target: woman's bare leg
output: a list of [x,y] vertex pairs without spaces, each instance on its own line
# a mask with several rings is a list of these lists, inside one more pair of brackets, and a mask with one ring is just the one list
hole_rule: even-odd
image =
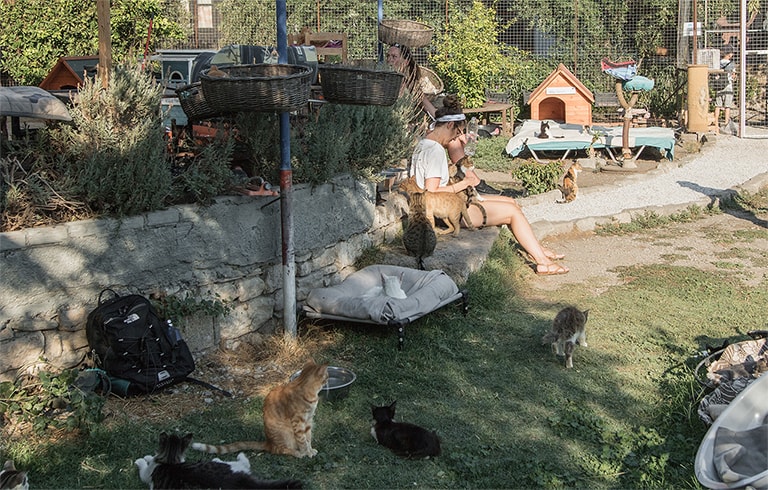
[[[481,204],[485,209],[487,216],[487,224],[492,226],[507,225],[521,246],[532,258],[538,266],[544,266],[544,270],[554,264],[552,258],[555,254],[545,249],[536,238],[531,226],[518,204],[513,199],[495,195],[494,198],[485,200]],[[468,211],[473,223],[482,223],[482,212],[475,206],[469,206]],[[567,267],[557,265],[567,272]]]

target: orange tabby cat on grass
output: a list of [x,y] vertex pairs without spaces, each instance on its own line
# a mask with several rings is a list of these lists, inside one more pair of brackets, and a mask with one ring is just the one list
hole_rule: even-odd
[[327,364],[317,364],[313,361],[307,361],[297,378],[286,384],[272,389],[264,400],[263,418],[266,441],[241,441],[223,445],[211,445],[200,443],[193,443],[191,447],[196,450],[218,454],[223,454],[246,450],[267,451],[276,454],[285,454],[301,458],[305,456],[314,457],[318,451],[311,447],[313,419],[319,398],[319,393],[328,379]]

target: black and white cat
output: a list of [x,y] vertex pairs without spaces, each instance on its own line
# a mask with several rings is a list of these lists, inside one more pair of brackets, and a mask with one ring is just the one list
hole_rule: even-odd
[[243,453],[238,454],[237,460],[232,462],[223,462],[217,458],[211,461],[185,462],[185,453],[192,441],[192,434],[180,436],[163,432],[160,436],[159,452],[154,456],[147,456],[137,459],[134,463],[138,467],[140,479],[151,489],[201,488],[260,489],[288,489],[302,488],[301,482],[296,480],[260,480],[250,475],[250,462]]
[[16,470],[13,460],[7,460],[4,465],[2,471],[0,471],[0,489],[21,490],[28,490],[29,488],[28,476],[26,471],[22,471]]
[[422,458],[432,456],[439,456],[441,452],[441,441],[436,433],[413,424],[394,421],[396,401],[388,406],[371,406],[374,425],[371,430],[371,434],[379,444],[388,448],[396,455],[409,458]]

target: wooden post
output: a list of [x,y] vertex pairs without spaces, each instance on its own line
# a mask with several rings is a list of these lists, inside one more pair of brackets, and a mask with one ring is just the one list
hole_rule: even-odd
[[639,96],[639,92],[633,91],[629,101],[627,101],[624,96],[622,81],[617,80],[615,86],[616,93],[621,106],[624,110],[622,137],[622,167],[629,168],[636,168],[636,164],[632,159],[632,153],[629,147],[629,132],[631,125],[631,110],[637,102]]
[[98,35],[99,51],[99,59],[98,74],[104,89],[108,88],[109,78],[109,74],[111,70],[112,61],[111,56],[111,38],[110,15],[110,0],[97,0]]

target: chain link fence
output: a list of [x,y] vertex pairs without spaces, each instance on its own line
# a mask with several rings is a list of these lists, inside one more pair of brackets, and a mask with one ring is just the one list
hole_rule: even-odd
[[[555,0],[548,2],[529,0],[498,0],[487,4],[495,10],[498,32],[497,40],[511,57],[521,49],[553,67],[562,62],[586,86],[595,93],[614,92],[614,79],[602,72],[600,61],[605,58],[615,61],[634,60],[638,62],[638,74],[655,80],[654,90],[643,93],[637,106],[662,123],[678,118],[685,107],[687,67],[691,63],[709,63],[715,49],[728,40],[738,44],[739,0],[604,0]],[[188,37],[186,43],[168,43],[158,39],[158,47],[166,49],[218,49],[228,44],[276,45],[275,4],[273,0],[188,0]],[[380,56],[377,34],[379,6],[376,0],[297,0],[287,4],[287,26],[289,36],[306,28],[319,32],[343,32],[347,34],[349,59],[372,59]],[[746,61],[747,125],[768,125],[768,102],[766,98],[768,55],[768,8],[758,0],[749,0],[747,57]],[[384,0],[381,13],[384,19],[408,19],[426,23],[435,28],[435,39],[429,47],[415,49],[416,60],[428,67],[439,37],[455,21],[468,13],[473,5],[473,0],[456,0],[409,2]],[[595,117],[619,120],[617,107],[597,107]],[[509,101],[516,105],[520,117],[526,116],[524,99]],[[693,4],[697,12],[696,51],[693,44]]]

